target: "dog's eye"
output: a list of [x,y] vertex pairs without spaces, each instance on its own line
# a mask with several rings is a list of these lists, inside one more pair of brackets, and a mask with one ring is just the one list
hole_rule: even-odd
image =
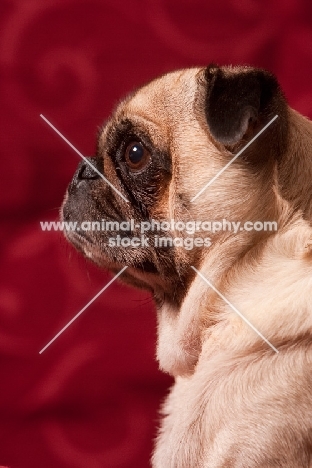
[[137,171],[141,170],[145,168],[150,160],[151,156],[148,150],[144,146],[141,142],[136,141],[130,143],[127,147],[125,153],[125,161],[129,168],[133,171]]

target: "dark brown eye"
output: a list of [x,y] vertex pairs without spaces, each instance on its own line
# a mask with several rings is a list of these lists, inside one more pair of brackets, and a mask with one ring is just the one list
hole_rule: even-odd
[[144,146],[141,142],[136,141],[130,143],[127,147],[125,153],[125,161],[129,168],[133,171],[137,171],[141,170],[145,168],[149,162],[151,157],[149,152]]

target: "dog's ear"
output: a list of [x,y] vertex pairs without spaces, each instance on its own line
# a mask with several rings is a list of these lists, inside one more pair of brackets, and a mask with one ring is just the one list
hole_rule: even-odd
[[266,123],[276,115],[285,114],[285,101],[276,78],[268,72],[261,69],[256,69],[249,67],[221,67],[211,64],[205,70],[206,91],[205,106],[205,113],[210,132],[215,140],[226,146],[234,146],[243,139],[247,140],[251,137]]

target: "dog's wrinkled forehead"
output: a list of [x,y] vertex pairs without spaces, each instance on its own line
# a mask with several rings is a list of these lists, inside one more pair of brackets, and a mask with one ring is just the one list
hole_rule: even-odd
[[177,119],[186,118],[192,113],[193,104],[198,86],[197,77],[199,70],[194,68],[170,73],[159,78],[142,87],[129,98],[124,101],[117,109],[116,114],[117,119],[122,118],[126,115],[129,118],[135,119],[140,118],[156,124],[161,127],[163,135],[166,129],[170,128]]
[[154,80],[134,92],[125,98],[118,106],[107,124],[102,130],[99,136],[99,145],[105,148],[108,136],[110,140],[112,134],[119,133],[119,129],[123,127],[123,123],[131,124],[132,131],[139,130],[139,133],[148,135],[153,145],[161,150],[168,150],[171,145],[175,142],[183,140],[182,136],[183,134],[185,139],[185,134],[195,128],[198,115],[194,115],[195,111],[194,106],[198,93],[202,93],[202,101],[203,103],[205,89],[199,91],[201,79],[199,78],[203,75],[204,69],[196,68],[192,68],[169,73]]

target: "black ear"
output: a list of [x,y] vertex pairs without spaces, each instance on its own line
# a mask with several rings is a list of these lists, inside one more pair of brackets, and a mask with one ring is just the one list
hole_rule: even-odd
[[206,94],[205,109],[207,122],[212,135],[216,140],[225,145],[234,145],[247,136],[252,135],[261,124],[265,124],[280,111],[285,112],[285,103],[276,78],[270,73],[260,69],[256,69],[249,67],[221,67],[211,64],[205,69],[206,89]]

